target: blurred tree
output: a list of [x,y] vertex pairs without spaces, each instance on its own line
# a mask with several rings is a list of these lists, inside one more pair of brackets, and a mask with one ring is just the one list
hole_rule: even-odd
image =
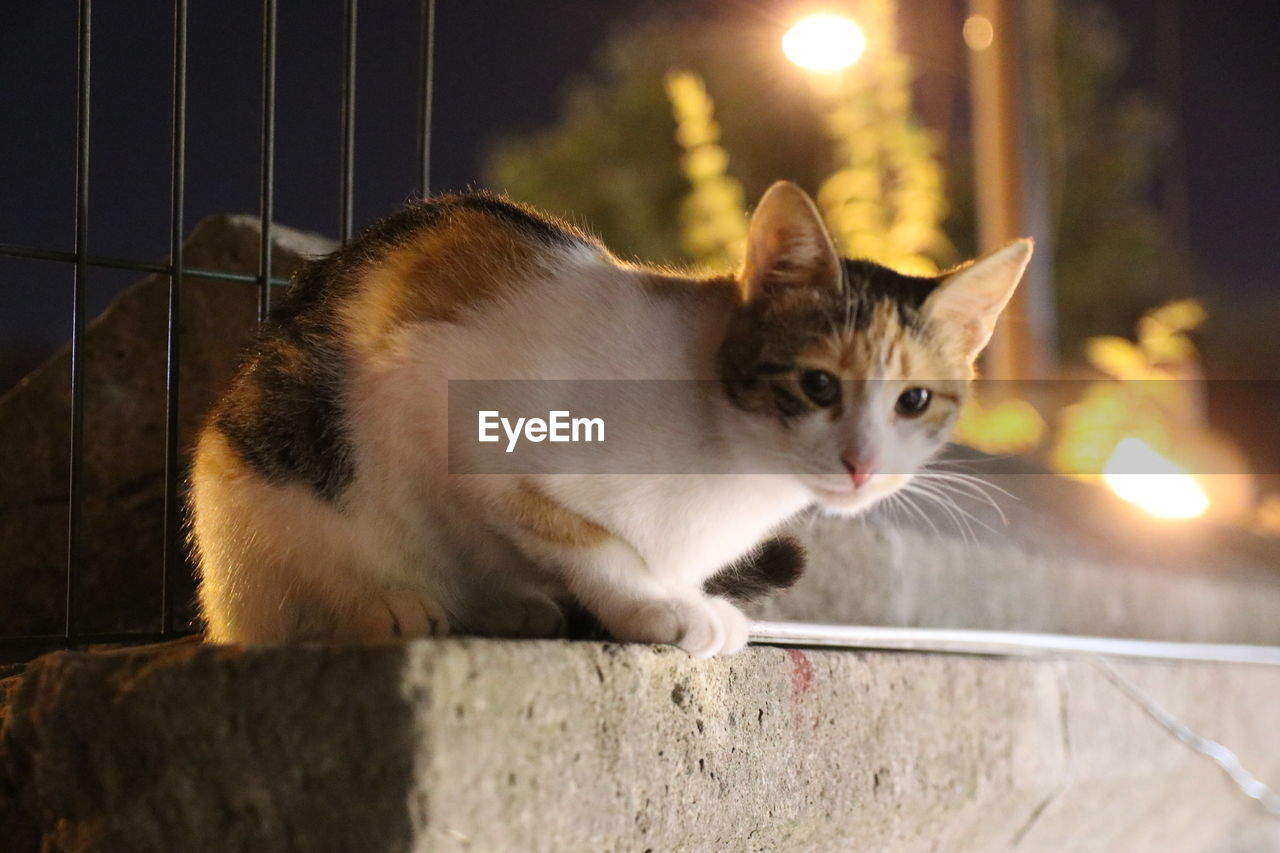
[[1152,200],[1159,168],[1173,129],[1153,99],[1144,93],[1123,88],[1122,79],[1128,60],[1128,46],[1115,19],[1098,3],[1069,0],[1060,4],[1057,35],[1057,137],[1055,149],[1056,289],[1060,345],[1066,359],[1079,360],[1086,340],[1097,335],[1125,335],[1148,309],[1191,291],[1187,252],[1167,230],[1162,216]]
[[920,125],[912,107],[912,71],[909,59],[900,52],[897,34],[897,4],[891,0],[859,0],[851,10],[866,35],[867,48],[862,60],[839,72],[814,75],[813,82],[824,123],[833,144],[835,170],[819,186],[817,199],[840,247],[848,256],[869,258],[909,274],[928,275],[959,260],[940,224],[948,211],[943,173],[935,155],[938,147],[933,134]]
[[778,50],[778,28],[757,22],[670,12],[628,26],[602,48],[597,76],[570,85],[560,121],[554,127],[502,142],[491,151],[486,164],[486,182],[518,198],[586,224],[619,253],[658,263],[686,263],[692,259],[682,245],[681,204],[689,191],[665,85],[667,73],[682,68],[699,75],[716,101],[720,143],[732,156],[732,176],[742,184],[747,199],[756,199],[773,180],[786,177],[814,190],[831,168],[830,146],[814,114],[805,75],[785,61]]
[[[551,128],[502,142],[489,153],[486,181],[509,194],[586,224],[619,253],[661,263],[686,263],[694,259],[682,243],[681,206],[689,190],[663,81],[671,70],[686,69],[699,75],[715,101],[720,144],[733,159],[729,173],[742,185],[747,199],[755,199],[774,179],[788,178],[816,192],[831,173],[847,172],[859,152],[832,142],[821,99],[815,97],[805,73],[783,60],[779,48],[780,29],[774,22],[745,20],[743,15],[694,14],[670,9],[623,28],[602,50],[597,76],[569,86],[561,119]],[[1151,98],[1122,86],[1128,48],[1116,22],[1096,0],[1062,0],[1058,17],[1057,103],[1050,105],[1058,126],[1053,150],[1059,337],[1064,359],[1080,361],[1087,337],[1128,332],[1145,310],[1188,291],[1186,254],[1164,230],[1151,196],[1157,168],[1170,128]],[[960,138],[943,146],[951,205],[942,229],[964,255],[973,248],[969,142]],[[916,159],[932,154],[926,134],[912,135],[913,119],[873,122],[872,132]],[[927,254],[939,263],[951,261],[941,233],[927,238]],[[906,67],[896,67],[887,97],[901,98],[911,77]],[[936,190],[937,175],[916,173]],[[889,181],[889,191],[902,194],[905,186]],[[880,218],[893,221],[888,206]]]
[[722,271],[734,268],[742,261],[747,245],[747,222],[742,185],[727,174],[729,159],[727,152],[718,144],[720,132],[714,117],[714,105],[700,76],[687,71],[668,73],[666,87],[676,122],[676,139],[685,153],[680,162],[691,189],[681,205],[684,250],[694,262],[710,271]]

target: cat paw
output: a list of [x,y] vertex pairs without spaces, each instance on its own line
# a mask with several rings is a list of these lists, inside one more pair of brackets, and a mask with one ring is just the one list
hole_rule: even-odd
[[694,657],[705,658],[739,651],[747,642],[747,621],[745,616],[726,600],[715,598],[679,598],[651,602],[640,607],[633,615],[624,632],[613,632],[622,640],[671,644],[681,648]]
[[404,589],[392,591],[378,599],[366,604],[354,623],[352,632],[358,640],[374,642],[432,636],[439,637],[447,635],[449,630],[448,618],[443,609],[435,600],[417,591]]
[[725,637],[723,645],[720,650],[719,654],[734,654],[740,651],[747,645],[749,636],[749,621],[745,614],[729,600],[717,597],[711,597],[707,601],[711,607],[720,617],[725,628]]
[[549,597],[541,595],[527,595],[496,602],[489,609],[470,620],[466,626],[483,635],[516,638],[545,638],[565,636],[566,630],[566,620],[561,607]]

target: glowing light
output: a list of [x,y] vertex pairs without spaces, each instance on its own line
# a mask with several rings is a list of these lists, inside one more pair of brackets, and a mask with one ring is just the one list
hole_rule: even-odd
[[1103,468],[1102,476],[1105,483],[1121,498],[1139,506],[1151,515],[1168,519],[1190,519],[1204,514],[1209,506],[1208,497],[1197,481],[1184,470],[1139,439],[1127,438],[1120,441]]
[[865,37],[860,27],[851,19],[834,14],[820,13],[804,17],[785,33],[782,42],[783,52],[790,61],[808,70],[818,72],[832,72],[848,67],[860,58],[866,47]]
[[962,32],[965,43],[971,49],[975,51],[983,51],[990,46],[994,38],[994,29],[992,23],[987,17],[980,15],[972,15],[964,23]]

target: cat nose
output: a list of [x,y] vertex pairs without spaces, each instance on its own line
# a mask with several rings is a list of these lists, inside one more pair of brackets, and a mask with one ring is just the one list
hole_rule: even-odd
[[868,460],[861,460],[849,457],[842,457],[841,461],[848,472],[855,489],[859,488],[869,480],[875,472],[875,463]]

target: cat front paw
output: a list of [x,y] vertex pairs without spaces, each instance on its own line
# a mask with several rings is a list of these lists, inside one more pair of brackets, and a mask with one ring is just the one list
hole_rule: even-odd
[[671,598],[647,603],[635,611],[623,636],[617,639],[677,645],[693,657],[707,658],[720,654],[731,654],[740,651],[747,643],[748,623],[744,614],[723,598]]
[[441,637],[449,633],[449,624],[447,615],[441,606],[432,598],[416,590],[402,589],[388,592],[378,598],[363,604],[346,633],[352,639],[365,642],[381,642],[430,636]]
[[728,600],[717,597],[709,597],[708,603],[721,619],[725,629],[725,639],[719,654],[734,654],[740,651],[747,645],[749,637],[749,621],[745,614],[734,604]]
[[531,594],[494,601],[484,611],[467,620],[466,627],[482,635],[515,638],[547,638],[564,636],[566,632],[566,618],[559,604],[547,596]]

